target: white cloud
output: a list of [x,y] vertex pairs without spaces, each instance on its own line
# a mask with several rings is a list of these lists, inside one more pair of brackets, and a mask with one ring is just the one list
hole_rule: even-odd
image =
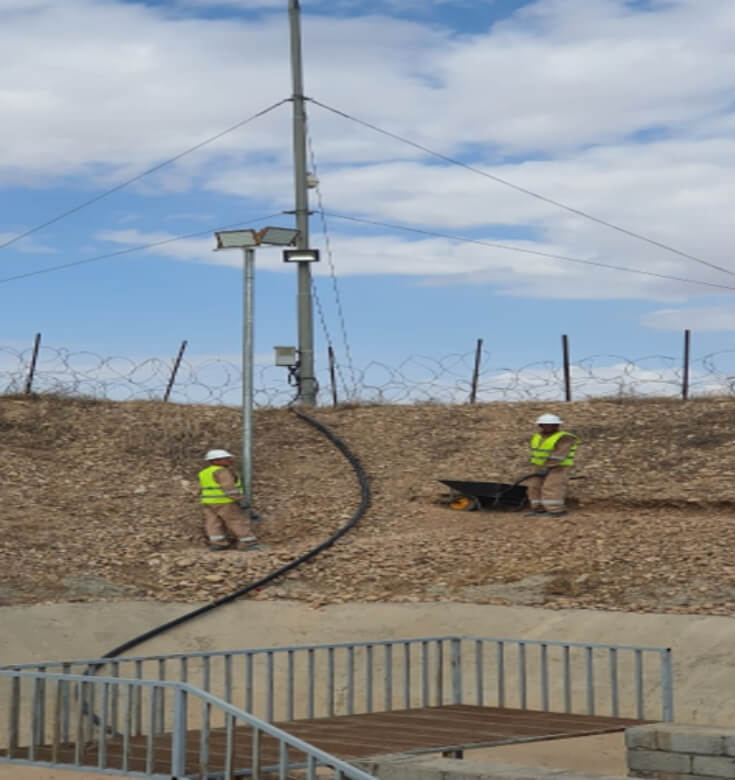
[[715,306],[704,308],[672,309],[664,309],[651,312],[641,317],[641,323],[646,327],[659,330],[672,331],[680,331],[687,329],[699,332],[720,332],[735,331],[735,311],[731,308]]
[[[729,108],[735,81],[735,5],[717,0],[671,0],[641,12],[622,0],[539,0],[489,30],[461,36],[441,27],[374,14],[345,19],[335,14],[304,17],[307,92],[320,100],[450,155],[464,156],[491,173],[735,270],[730,253],[730,205],[735,197],[735,117]],[[0,0],[0,63],[7,73],[0,94],[0,182],[41,186],[73,173],[89,185],[130,175],[193,144],[290,92],[286,13],[249,19],[173,17],[165,7],[87,0],[30,4]],[[497,240],[493,225],[532,229],[521,246],[664,274],[735,285],[735,278],[614,232],[467,171],[439,164],[413,149],[312,106],[308,108],[326,206],[332,210]],[[568,297],[671,298],[706,293],[707,289],[432,239],[409,241],[360,228],[361,236],[344,236],[340,224],[334,242],[339,273],[398,273],[491,284],[511,294]],[[286,105],[146,181],[144,193],[198,188],[264,202],[275,209],[291,207],[290,111]],[[211,241],[204,239],[169,244],[155,252],[184,260],[236,266],[239,259],[211,252]],[[171,237],[168,233],[108,231],[104,239],[127,245]],[[187,0],[187,6],[271,7],[271,0]],[[258,265],[281,269],[277,252],[259,252]],[[635,134],[663,128],[662,138],[641,144]]]
[[283,10],[284,6],[284,0],[178,0],[178,5],[191,8],[231,8],[243,10],[264,9],[274,9]]
[[[421,284],[450,284],[485,283],[493,285],[496,291],[510,295],[568,299],[613,299],[623,297],[645,299],[681,300],[681,284],[604,269],[596,269],[592,275],[586,266],[531,254],[524,254],[474,243],[462,243],[442,238],[406,239],[401,237],[355,236],[332,232],[330,241],[337,273],[341,276],[384,274],[413,277]],[[137,247],[162,242],[167,243],[144,250],[145,254],[186,261],[241,269],[242,259],[240,252],[213,252],[213,239],[208,237],[176,240],[175,234],[161,231],[151,232],[130,229],[101,231],[96,238],[125,247]],[[288,272],[278,249],[262,247],[256,253],[256,269],[274,272]],[[522,241],[504,241],[506,247],[537,250],[541,247],[549,253],[560,253],[560,246]],[[311,267],[316,278],[330,273],[325,246],[320,236],[314,236],[312,244],[322,249],[322,262]],[[130,262],[135,262],[136,255],[130,255]]]

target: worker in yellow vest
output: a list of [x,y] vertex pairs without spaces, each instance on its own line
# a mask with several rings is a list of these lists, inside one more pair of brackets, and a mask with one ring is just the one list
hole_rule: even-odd
[[575,434],[560,430],[563,421],[554,414],[547,413],[541,415],[536,421],[540,431],[532,436],[530,443],[531,454],[530,462],[536,469],[535,474],[526,480],[530,510],[526,515],[540,517],[561,517],[567,514],[566,507],[566,497],[570,472],[580,440]]
[[243,511],[248,505],[239,476],[232,470],[233,454],[222,449],[212,449],[205,454],[205,461],[208,465],[199,472],[200,498],[204,514],[205,531],[209,541],[209,550],[218,551],[229,549],[231,545],[229,536],[234,537],[236,549],[243,550],[259,549],[257,537],[253,534],[252,523]]

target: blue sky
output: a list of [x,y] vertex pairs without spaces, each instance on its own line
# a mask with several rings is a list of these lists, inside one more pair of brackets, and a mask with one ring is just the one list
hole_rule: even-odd
[[[358,368],[376,360],[394,365],[413,354],[434,356],[471,352],[478,337],[484,339],[489,366],[510,367],[559,358],[560,333],[570,334],[573,359],[594,355],[680,355],[683,328],[692,329],[696,355],[735,347],[732,291],[513,251],[523,249],[735,288],[730,205],[735,194],[735,114],[733,110],[735,7],[729,0],[531,0],[375,0],[302,0],[306,91],[309,97],[475,168],[692,255],[704,263],[654,246],[387,137],[311,103],[307,109],[351,360]],[[289,96],[287,0],[176,0],[142,3],[118,0],[0,0],[0,113],[0,245]],[[0,283],[1,348],[23,349],[40,330],[47,345],[111,355],[169,358],[187,338],[189,360],[238,357],[241,334],[239,253],[212,253],[211,229],[230,224],[289,224],[293,198],[289,102],[177,162],[0,250],[0,279],[183,235],[204,234],[148,250]],[[274,344],[296,344],[296,275],[275,250],[261,249],[256,258],[256,353],[267,364]],[[323,251],[314,279],[331,340],[343,366],[348,359],[319,216],[311,219],[312,243]],[[345,216],[504,245],[506,249],[352,221]],[[327,339],[316,314],[317,363],[323,367]]]

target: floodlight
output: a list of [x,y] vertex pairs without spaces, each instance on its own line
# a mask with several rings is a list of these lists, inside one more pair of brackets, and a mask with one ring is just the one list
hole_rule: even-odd
[[289,367],[297,365],[296,348],[291,346],[274,346],[275,354],[275,366],[284,366]]
[[300,234],[298,229],[268,226],[258,232],[258,243],[265,244],[287,246],[293,245]]
[[315,262],[319,261],[319,249],[295,249],[293,250],[283,250],[283,258],[284,262]]
[[235,248],[249,248],[258,245],[258,237],[254,230],[250,229],[245,230],[236,230],[215,232],[215,235],[217,243],[216,250]]

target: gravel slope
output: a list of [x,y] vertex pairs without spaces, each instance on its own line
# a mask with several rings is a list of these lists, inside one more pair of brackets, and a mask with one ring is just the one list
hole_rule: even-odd
[[[254,596],[258,599],[297,598],[314,606],[343,601],[443,601],[735,615],[735,524],[733,520],[733,398],[683,402],[672,400],[589,401],[551,407],[535,403],[500,403],[472,406],[361,406],[316,410],[315,415],[345,440],[362,462],[370,480],[374,503],[358,529],[314,562]],[[203,451],[214,445],[237,450],[240,416],[234,409],[141,402],[119,403],[43,397],[30,399],[5,397],[0,398],[0,457],[4,476],[0,507],[0,605],[129,598],[187,602],[214,598],[279,566],[325,538],[351,517],[360,495],[349,464],[324,437],[287,410],[263,410],[255,413],[255,498],[265,519],[260,534],[268,549],[254,553],[209,553],[202,543],[195,478]],[[452,512],[439,502],[445,490],[436,480],[443,477],[508,482],[526,472],[525,455],[535,416],[549,410],[560,412],[583,440],[573,490],[575,509],[564,519],[539,521],[516,512]]]

